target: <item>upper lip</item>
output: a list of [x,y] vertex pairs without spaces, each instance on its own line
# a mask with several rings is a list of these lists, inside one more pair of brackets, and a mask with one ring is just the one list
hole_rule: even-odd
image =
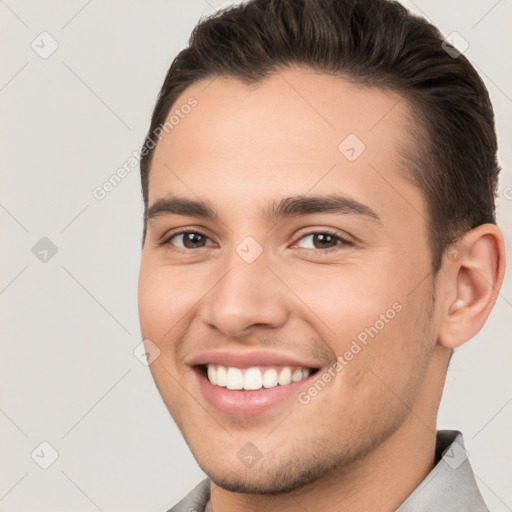
[[248,351],[244,352],[224,351],[211,351],[202,353],[191,359],[188,363],[192,366],[211,364],[218,364],[228,367],[246,368],[260,366],[288,366],[310,368],[318,369],[321,366],[317,363],[306,358],[300,359],[294,356],[265,351]]

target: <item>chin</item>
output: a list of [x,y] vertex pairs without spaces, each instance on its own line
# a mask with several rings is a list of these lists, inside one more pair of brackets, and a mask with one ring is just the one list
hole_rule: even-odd
[[209,460],[205,461],[195,455],[196,462],[213,483],[227,491],[245,494],[264,495],[282,495],[305,487],[324,477],[328,473],[345,465],[348,461],[341,462],[330,457],[319,457],[318,451],[311,449],[307,451],[303,449],[287,455],[282,454],[279,460],[265,455],[252,467],[245,467],[236,456],[231,460],[219,453],[215,458],[210,455]]

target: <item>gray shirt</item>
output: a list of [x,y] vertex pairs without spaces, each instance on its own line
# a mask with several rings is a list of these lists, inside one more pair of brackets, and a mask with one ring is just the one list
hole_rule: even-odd
[[[436,447],[436,465],[428,475],[397,510],[397,512],[433,512],[437,511],[458,512],[489,512],[480,493],[464,447],[462,434],[457,431],[443,430],[437,432]],[[178,503],[166,512],[209,512],[210,484],[208,477],[202,481]]]

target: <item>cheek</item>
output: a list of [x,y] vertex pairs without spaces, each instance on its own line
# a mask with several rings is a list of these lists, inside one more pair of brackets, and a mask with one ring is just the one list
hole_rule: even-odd
[[160,324],[166,316],[164,313],[166,306],[162,301],[162,288],[161,283],[154,270],[149,270],[143,265],[141,265],[138,284],[138,307],[141,330],[143,338],[157,338],[156,334],[159,332]]
[[184,397],[179,391],[179,374],[175,364],[176,341],[178,333],[176,329],[180,318],[183,317],[184,311],[190,307],[175,278],[177,274],[176,269],[150,263],[150,258],[143,259],[140,268],[138,286],[138,307],[141,332],[143,339],[148,339],[157,346],[160,352],[158,357],[150,364],[149,369],[156,386],[165,404],[172,416],[176,417],[177,413],[181,408]]
[[[426,298],[419,295],[425,290],[418,290],[418,295],[408,295],[410,288],[402,281],[393,278],[394,272],[386,271],[372,272],[359,269],[333,267],[329,270],[320,269],[313,273],[300,273],[300,279],[289,274],[287,281],[303,304],[300,308],[335,355],[343,357],[343,385],[353,391],[362,383],[366,386],[382,386],[373,374],[372,370],[391,384],[403,387],[417,370],[418,359],[422,360],[428,341],[424,339],[423,319],[426,313],[424,306]],[[385,280],[381,276],[390,276]]]
[[150,264],[151,263],[142,261],[140,269],[138,287],[138,305],[141,324],[142,329],[147,329],[162,336],[171,326],[173,322],[183,314],[183,309],[190,303],[189,296],[191,292],[191,287],[186,285],[185,281],[179,278],[180,272],[174,268]]
[[165,268],[142,263],[139,275],[138,290],[138,306],[141,332],[144,338],[150,338],[163,351],[164,340],[168,338],[171,333],[170,331],[177,322],[182,313],[181,305],[185,299],[183,294],[178,285],[172,278],[172,274]]
[[399,299],[400,294],[392,288],[391,283],[378,279],[367,269],[335,266],[323,268],[319,266],[314,272],[301,272],[294,275],[290,273],[286,280],[301,302],[300,308],[309,315],[312,321],[327,342],[331,340],[331,348],[343,350],[348,342],[376,322],[381,327],[380,315],[385,315],[385,320],[394,319],[396,312],[392,305]]
[[[187,268],[153,263],[149,257],[141,262],[138,285],[138,304],[140,328],[143,338],[148,338],[154,343],[169,362],[174,360],[176,356],[177,344],[189,327],[197,309],[201,307],[201,300],[212,286],[212,276],[207,277],[204,272],[200,272]],[[160,358],[156,361],[161,362]]]

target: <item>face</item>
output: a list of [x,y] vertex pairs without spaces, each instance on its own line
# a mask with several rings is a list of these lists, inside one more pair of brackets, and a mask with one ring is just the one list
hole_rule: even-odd
[[139,276],[139,310],[142,333],[150,352],[159,354],[150,366],[158,390],[202,470],[216,483],[229,490],[259,494],[297,489],[333,471],[347,469],[411,422],[411,410],[428,412],[433,399],[429,376],[435,351],[435,318],[432,313],[433,282],[427,237],[426,206],[422,193],[404,178],[399,148],[407,142],[407,106],[392,93],[352,85],[340,79],[296,68],[270,77],[257,87],[248,87],[235,79],[221,78],[191,85],[174,104],[173,111],[190,102],[197,102],[157,144],[149,178],[149,217]]

